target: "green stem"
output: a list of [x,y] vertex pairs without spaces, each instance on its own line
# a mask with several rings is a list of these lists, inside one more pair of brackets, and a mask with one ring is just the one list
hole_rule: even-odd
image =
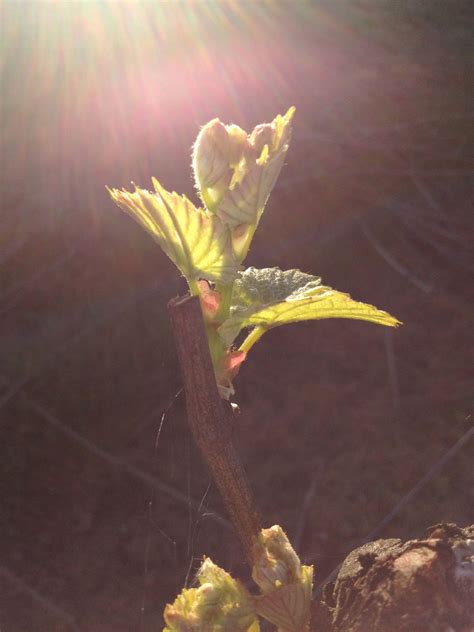
[[205,328],[207,336],[208,343],[213,366],[215,370],[218,365],[220,360],[225,354],[226,350],[226,346],[224,342],[217,332],[214,326],[210,325],[206,325]]
[[243,351],[247,353],[251,348],[263,335],[268,329],[262,325],[260,325],[255,327],[245,339],[241,345],[238,351]]
[[229,317],[233,288],[233,281],[232,283],[225,285],[216,284],[216,290],[220,292],[221,296],[221,303],[218,312],[215,317],[215,322],[220,325]]
[[192,296],[199,296],[199,290],[198,283],[196,279],[187,279],[190,290]]

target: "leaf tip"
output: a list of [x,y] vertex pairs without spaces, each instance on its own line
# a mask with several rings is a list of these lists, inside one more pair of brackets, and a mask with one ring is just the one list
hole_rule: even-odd
[[291,106],[286,113],[283,118],[288,122],[290,122],[292,119],[296,111],[296,107],[295,106]]
[[397,318],[388,313],[387,314],[388,318],[388,322],[384,324],[386,324],[386,325],[394,328],[398,328],[403,325],[403,322],[401,321]]

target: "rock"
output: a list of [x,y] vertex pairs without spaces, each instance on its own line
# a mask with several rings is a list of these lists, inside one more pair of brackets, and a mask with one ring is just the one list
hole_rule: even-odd
[[412,540],[404,543],[397,539],[383,540],[368,543],[352,551],[344,561],[335,581],[325,586],[323,598],[312,628],[321,632],[474,632],[474,525],[463,529],[452,524],[440,524],[430,528],[428,536],[425,540]]

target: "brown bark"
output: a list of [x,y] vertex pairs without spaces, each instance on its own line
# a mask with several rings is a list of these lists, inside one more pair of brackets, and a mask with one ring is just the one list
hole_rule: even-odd
[[316,612],[312,629],[321,632],[474,632],[474,526],[462,529],[453,525],[438,525],[431,529],[427,539],[403,542],[395,539],[371,542],[351,552],[344,562],[335,581],[325,586],[323,599]]
[[184,381],[188,422],[195,440],[218,488],[234,526],[242,544],[248,560],[252,562],[252,551],[254,542],[261,528],[261,520],[255,505],[248,480],[231,437],[230,407],[226,407],[218,393],[199,301],[197,297],[188,296],[171,300],[168,305],[180,365]]

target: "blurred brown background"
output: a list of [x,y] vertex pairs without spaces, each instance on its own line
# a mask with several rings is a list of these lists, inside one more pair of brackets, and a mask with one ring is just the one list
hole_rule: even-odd
[[[294,135],[287,159],[247,261],[248,265],[294,267],[320,275],[325,283],[393,313],[405,323],[396,332],[356,321],[326,321],[297,325],[269,333],[255,348],[235,383],[242,412],[234,431],[268,525],[282,523],[306,563],[313,563],[318,583],[359,543],[472,425],[472,272],[472,86],[470,78],[472,3],[455,0],[430,2],[375,0],[295,2],[3,2],[1,16],[0,397],[0,627],[3,632],[120,632],[161,630],[161,610],[193,575],[204,553],[239,577],[247,573],[235,537],[215,517],[224,512],[186,430],[178,367],[166,310],[167,299],[186,290],[184,282],[150,237],[111,203],[104,186],[149,185],[151,176],[196,200],[190,173],[190,148],[200,126],[215,116],[250,129],[295,105]],[[377,536],[418,537],[431,524],[444,520],[464,525],[474,521],[473,440],[463,445]],[[157,448],[155,444],[162,413],[174,401],[166,414]]]

